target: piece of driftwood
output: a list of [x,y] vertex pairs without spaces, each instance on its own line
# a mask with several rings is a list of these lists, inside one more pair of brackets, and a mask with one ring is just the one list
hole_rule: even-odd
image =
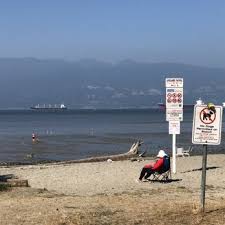
[[12,179],[18,178],[13,174],[6,174],[4,175],[0,175],[0,182],[7,182],[7,180]]
[[119,161],[128,159],[133,157],[138,156],[139,152],[139,148],[143,142],[139,140],[140,141],[138,141],[132,145],[129,151],[125,153],[121,154],[105,156],[94,157],[86,158],[87,159],[73,160],[65,161],[56,163],[56,164],[60,164],[77,163],[83,163],[94,162],[98,162],[107,161],[109,159],[113,161]]
[[14,179],[9,179],[8,181],[7,179],[7,184],[12,187],[28,187],[29,185],[28,184],[28,180]]
[[15,175],[11,174],[7,174],[5,175],[1,175],[0,178],[0,183],[3,184],[4,184],[11,187],[28,187],[28,180],[26,180],[18,179]]

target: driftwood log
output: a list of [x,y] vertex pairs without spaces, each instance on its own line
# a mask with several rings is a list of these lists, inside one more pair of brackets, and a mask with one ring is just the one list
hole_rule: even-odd
[[11,187],[28,187],[29,185],[28,184],[28,180],[14,179],[9,179],[11,180],[7,180],[7,184]]
[[139,156],[139,148],[143,142],[141,142],[140,140],[138,141],[132,145],[129,151],[125,153],[121,154],[114,155],[102,156],[96,157],[92,157],[84,159],[74,160],[65,161],[56,163],[56,164],[60,164],[77,163],[81,163],[96,162],[100,162],[110,160],[114,161],[118,161],[125,160],[130,158]]
[[1,175],[0,178],[0,186],[1,184],[6,185],[10,187],[26,187],[30,186],[28,184],[28,180],[25,180],[19,179],[15,176],[12,174],[9,174],[5,175]]

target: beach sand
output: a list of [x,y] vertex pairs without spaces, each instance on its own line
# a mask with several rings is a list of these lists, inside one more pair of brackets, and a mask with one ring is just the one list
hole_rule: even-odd
[[0,204],[1,211],[0,216],[1,225],[18,224],[30,225],[33,224],[61,225],[74,224],[107,224],[225,224],[225,154],[216,155],[208,155],[207,169],[206,204],[206,214],[201,213],[200,196],[201,172],[202,160],[201,156],[182,157],[177,159],[177,173],[172,175],[172,181],[168,183],[150,182],[137,183],[137,181],[141,168],[152,160],[143,158],[141,161],[133,161],[129,160],[123,161],[73,164],[53,164],[21,166],[0,167],[0,175],[13,174],[21,179],[27,179],[30,186],[29,188],[14,188],[6,192],[0,192],[1,199]]

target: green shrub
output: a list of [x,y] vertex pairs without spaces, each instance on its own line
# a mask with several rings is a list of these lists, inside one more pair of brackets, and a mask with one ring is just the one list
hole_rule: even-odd
[[6,191],[7,190],[9,186],[6,184],[0,183],[0,191]]

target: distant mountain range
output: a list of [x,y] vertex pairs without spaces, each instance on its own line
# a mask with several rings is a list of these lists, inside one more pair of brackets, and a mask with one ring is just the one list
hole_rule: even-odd
[[194,103],[200,96],[205,102],[209,101],[220,105],[225,99],[225,69],[221,68],[211,68],[174,63],[151,63],[137,62],[130,60],[125,60],[114,64],[90,59],[85,59],[73,62],[61,60],[41,60],[33,58],[0,58],[0,108],[28,108],[32,105],[41,104],[56,104],[63,103],[70,108],[122,108],[133,107],[137,108],[154,107],[165,98],[165,77],[184,77],[184,103]]

